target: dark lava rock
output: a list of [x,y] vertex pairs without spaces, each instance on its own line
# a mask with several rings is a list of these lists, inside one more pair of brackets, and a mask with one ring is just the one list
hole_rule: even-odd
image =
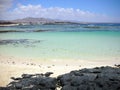
[[22,74],[22,78],[30,78],[35,75],[29,74]]
[[100,67],[99,69],[99,67],[91,69],[85,69],[87,68],[80,70],[72,71],[69,73],[58,76],[58,79],[57,77],[59,85],[62,86],[62,90],[120,90],[120,68],[116,68],[107,66],[105,67]]
[[12,80],[21,80],[23,78],[21,78],[17,77],[19,78],[11,77]]
[[[0,90],[55,90],[56,89],[57,79],[55,78],[49,77],[45,77],[45,74],[41,75],[43,74],[22,74],[22,76],[21,74],[22,78],[16,78],[12,77],[13,80],[15,80],[11,82],[6,86],[8,87],[0,87]],[[52,73],[48,72],[50,73],[45,73],[48,74],[50,75]]]
[[6,87],[0,87],[0,90],[10,90],[10,88]]
[[62,89],[59,90],[120,90],[120,68],[118,67],[111,67],[108,66],[104,67],[98,67],[91,69],[85,69],[72,71],[69,73],[65,73],[67,74],[60,75],[56,78],[48,77],[54,72],[48,72],[44,74],[24,74],[21,76],[23,77],[17,78],[12,77],[13,81],[8,84],[7,87],[0,87],[0,90],[57,90],[58,87]]
[[67,85],[63,86],[64,87],[60,90],[78,90],[77,87],[75,87],[68,85]]
[[20,83],[16,83],[15,86],[16,89],[22,89],[22,84]]
[[120,64],[115,64],[116,67],[120,68]]
[[47,72],[46,71],[45,76],[48,77],[52,74],[54,73],[52,72]]

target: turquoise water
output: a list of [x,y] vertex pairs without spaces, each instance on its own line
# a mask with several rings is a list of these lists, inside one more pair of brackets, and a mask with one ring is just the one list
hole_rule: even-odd
[[[29,42],[23,43],[6,43],[8,44],[1,42],[0,45],[0,54],[3,55],[16,56],[20,57],[24,57],[44,59],[50,60],[55,59],[63,59],[70,60],[68,59],[79,60],[102,60],[119,59],[120,57],[120,25],[118,24],[113,25],[115,24],[110,25],[106,24],[90,25],[80,25],[76,24],[78,25],[40,25],[22,26],[4,27],[0,27],[0,30],[3,31],[3,30],[6,31],[16,30],[16,32],[15,32],[0,33],[0,40],[25,40],[25,39],[35,41],[35,40],[39,40],[39,42],[33,43]],[[42,30],[42,32],[36,32],[36,30]],[[18,31],[26,31],[24,32],[17,32]]]

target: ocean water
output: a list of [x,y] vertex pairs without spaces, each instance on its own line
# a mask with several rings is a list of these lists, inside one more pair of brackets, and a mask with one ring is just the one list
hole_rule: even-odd
[[63,24],[59,25],[36,25],[14,26],[4,27],[0,27],[0,55],[6,55],[18,57],[35,58],[33,59],[57,60],[57,59],[64,60],[111,60],[111,59],[114,60],[120,59],[120,24]]

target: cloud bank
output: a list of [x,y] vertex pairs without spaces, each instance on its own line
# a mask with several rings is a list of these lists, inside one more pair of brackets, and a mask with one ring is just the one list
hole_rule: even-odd
[[[4,14],[2,18],[9,19],[15,19],[29,17],[39,17],[48,18],[55,19],[70,20],[80,21],[91,22],[114,22],[119,19],[115,18],[112,18],[105,15],[93,13],[94,12],[85,11],[78,9],[69,8],[53,7],[46,8],[40,5],[34,5],[28,4],[30,5],[19,5],[15,8],[13,10],[2,13]],[[7,2],[8,0],[4,0],[3,4],[6,1],[6,4],[10,4],[10,2]],[[3,9],[7,9],[7,7],[2,6]]]

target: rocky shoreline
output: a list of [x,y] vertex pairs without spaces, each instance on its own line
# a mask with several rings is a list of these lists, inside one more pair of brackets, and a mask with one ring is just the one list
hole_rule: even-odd
[[83,68],[85,69],[70,71],[72,72],[57,76],[55,79],[54,77],[50,77],[51,74],[53,74],[53,72],[46,72],[45,74],[39,73],[41,74],[22,74],[21,77],[16,77],[18,78],[12,77],[11,78],[13,81],[9,83],[6,87],[0,87],[0,90],[120,90],[120,67],[119,65],[115,65],[115,67],[108,67],[110,66],[102,67],[98,67],[90,69]]

